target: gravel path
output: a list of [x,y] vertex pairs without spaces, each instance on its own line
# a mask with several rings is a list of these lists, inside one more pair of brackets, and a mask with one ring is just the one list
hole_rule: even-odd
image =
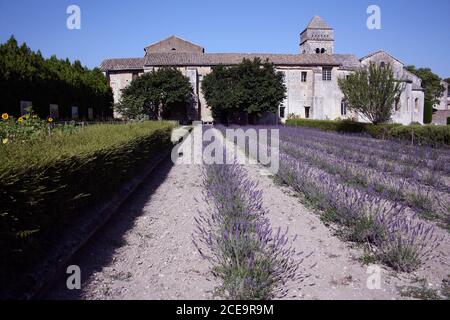
[[[168,158],[127,202],[108,224],[87,244],[71,263],[80,266],[82,273],[82,290],[69,291],[65,287],[65,277],[60,278],[45,298],[54,299],[211,299],[216,282],[209,270],[208,262],[203,261],[192,244],[191,235],[194,228],[194,215],[205,205],[194,199],[201,199],[201,165],[174,165]],[[302,264],[303,271],[310,276],[303,283],[292,286],[288,299],[400,299],[397,286],[410,283],[413,275],[400,275],[381,267],[381,285],[379,289],[370,289],[366,286],[369,275],[367,268],[356,260],[362,253],[333,235],[328,227],[323,225],[318,216],[302,205],[290,189],[276,185],[271,177],[261,173],[259,165],[246,165],[249,175],[258,182],[263,191],[263,204],[269,211],[269,217],[274,227],[289,228],[290,234],[299,236],[293,245],[300,251],[313,254]]]
[[208,299],[212,297],[212,291],[215,285],[207,264],[201,259],[192,243],[191,236],[194,226],[193,218],[201,204],[197,203],[195,198],[201,198],[201,167],[194,165],[172,165],[171,159],[167,159],[165,163],[155,170],[155,174],[139,188],[135,195],[126,203],[114,217],[83,249],[71,263],[80,266],[82,274],[82,290],[69,291],[65,287],[65,278],[61,277],[45,298],[54,299]]

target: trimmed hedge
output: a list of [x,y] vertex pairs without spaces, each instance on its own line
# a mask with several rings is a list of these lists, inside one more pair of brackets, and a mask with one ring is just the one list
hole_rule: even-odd
[[286,124],[290,126],[298,126],[321,129],[327,131],[335,131],[345,133],[364,133],[369,135],[374,138],[380,139],[399,140],[405,140],[418,145],[426,145],[434,147],[445,145],[450,145],[450,126],[426,125],[412,125],[404,126],[400,124],[382,124],[376,125],[365,123],[361,123],[344,120],[321,120],[299,119],[287,119]]
[[46,139],[30,144],[10,144],[0,147],[0,252],[1,256],[0,271],[2,283],[11,282],[15,276],[19,277],[32,268],[61,236],[68,225],[88,208],[103,201],[138,172],[140,168],[162,152],[171,147],[171,132],[174,126],[172,122],[147,122],[142,123],[113,125],[96,125],[88,126],[70,135],[53,135]]

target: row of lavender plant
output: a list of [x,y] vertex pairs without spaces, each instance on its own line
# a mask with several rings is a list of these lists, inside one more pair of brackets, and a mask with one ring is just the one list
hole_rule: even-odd
[[292,135],[287,133],[282,130],[282,139],[286,142],[290,142],[302,147],[316,150],[345,159],[345,161],[365,166],[366,168],[375,169],[391,175],[403,178],[435,188],[449,193],[450,189],[441,172],[432,170],[416,165],[408,165],[397,161],[387,160],[379,157],[369,150],[357,150],[346,144],[336,144],[336,140],[330,141],[317,141],[317,139],[306,139],[298,135]]
[[434,171],[442,171],[450,174],[450,151],[446,149],[438,149],[426,147],[411,146],[407,146],[401,143],[373,139],[352,135],[346,135],[326,132],[305,128],[298,128],[286,127],[281,130],[288,136],[291,135],[297,136],[301,134],[311,138],[311,140],[328,144],[334,144],[339,143],[354,151],[364,153],[378,158],[400,163],[404,163],[406,165],[427,168]]
[[217,293],[224,298],[242,300],[252,300],[269,299],[286,296],[288,289],[287,283],[297,283],[303,280],[299,267],[302,261],[301,257],[302,253],[297,253],[292,246],[294,239],[288,240],[288,230],[273,230],[266,215],[267,211],[262,204],[262,192],[255,183],[248,176],[245,170],[240,165],[221,165],[213,164],[205,166],[203,175],[204,199],[209,206],[207,210],[200,211],[195,221],[197,226],[194,236],[194,243],[201,255],[211,263],[214,275],[220,279],[220,285],[217,289]]
[[294,144],[282,142],[281,146],[281,150],[301,161],[307,162],[311,165],[316,166],[330,173],[340,177],[340,183],[357,185],[364,189],[372,189],[381,196],[396,201],[402,201],[412,209],[424,217],[431,219],[436,219],[442,221],[446,221],[446,212],[442,210],[441,202],[447,202],[448,194],[437,191],[431,187],[422,185],[416,181],[397,177],[353,163],[345,157],[337,157],[324,152],[306,147],[300,147]]
[[432,258],[435,250],[443,239],[436,237],[434,227],[405,213],[406,207],[399,202],[386,200],[369,190],[366,192],[343,183],[333,175],[281,152],[280,159],[280,168],[276,178],[292,187],[304,197],[306,201],[323,212],[321,217],[326,221],[335,223],[341,226],[342,235],[352,241],[367,244],[374,249],[374,255],[384,263],[399,271],[411,272],[417,268],[426,261]]
[[[440,172],[441,178],[437,178],[437,171],[424,174],[416,174],[415,170],[420,171],[417,167],[410,171],[398,169],[404,175],[398,174],[401,178],[396,178],[396,173],[385,172],[381,166],[378,170],[372,170],[367,162],[360,164],[352,160],[358,152],[348,141],[346,135],[326,133],[321,132],[309,129],[289,128],[281,128],[281,135],[282,141],[291,141],[299,146],[290,148],[292,153],[296,153],[320,166],[328,168],[331,172],[338,173],[349,183],[357,183],[373,188],[386,196],[404,201],[412,208],[427,218],[437,219],[444,223],[445,228],[450,228],[450,195],[448,191],[447,182],[450,178]],[[378,162],[377,156],[364,149],[360,154],[369,153],[368,161]],[[312,154],[308,155],[308,150],[316,150]],[[311,146],[309,141],[319,141]],[[352,142],[358,137],[350,137]],[[384,141],[387,146],[392,142]],[[345,150],[354,150],[350,154]],[[330,149],[330,145],[334,145],[334,149]],[[446,150],[439,150],[435,152],[443,152]],[[324,147],[317,146],[322,143]]]

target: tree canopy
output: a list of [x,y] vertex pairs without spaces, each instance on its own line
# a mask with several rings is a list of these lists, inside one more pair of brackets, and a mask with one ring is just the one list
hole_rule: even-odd
[[402,83],[396,80],[392,68],[389,64],[383,67],[375,64],[371,62],[366,68],[360,69],[344,78],[338,79],[338,84],[347,101],[348,108],[362,115],[375,124],[388,122],[392,117],[395,102],[399,99],[403,89]]
[[253,60],[245,59],[238,65],[229,67],[223,66],[217,66],[213,68],[212,72],[204,77],[202,85],[202,90],[208,105],[212,108],[213,118],[225,121],[229,120],[233,113],[243,113],[247,115],[252,119],[261,116],[265,113],[277,113],[279,105],[286,98],[286,88],[284,84],[283,74],[276,71],[274,65],[267,61],[263,62],[258,57]]
[[413,65],[411,65],[406,67],[407,70],[419,77],[422,81],[422,86],[425,90],[425,103],[432,105],[439,103],[439,99],[440,99],[445,89],[443,85],[441,85],[441,78],[437,74],[433,73],[430,68],[417,68]]
[[130,119],[136,119],[143,115],[147,116],[151,119],[158,119],[162,118],[167,119],[186,117],[186,108],[193,94],[193,90],[188,78],[175,68],[162,68],[144,74],[133,80],[122,92],[122,98],[120,102],[117,106],[117,111],[124,117]]
[[71,118],[70,106],[78,106],[80,117],[87,117],[87,108],[93,108],[96,117],[108,117],[112,116],[113,95],[106,78],[98,68],[91,70],[84,66],[77,60],[72,63],[67,59],[63,60],[59,59],[55,56],[45,59],[40,51],[34,52],[24,43],[20,46],[12,36],[6,43],[0,45],[0,90],[2,94],[0,101],[0,111],[9,113],[14,115],[19,113],[19,104],[21,100],[32,101],[34,111],[43,117],[49,116],[49,104],[58,104],[60,108],[60,118]]

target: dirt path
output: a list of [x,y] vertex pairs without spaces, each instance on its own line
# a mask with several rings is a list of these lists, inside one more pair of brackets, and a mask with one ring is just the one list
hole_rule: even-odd
[[82,290],[68,291],[65,286],[66,278],[61,278],[49,292],[47,298],[54,299],[210,299],[215,285],[207,264],[201,259],[191,241],[191,236],[194,226],[193,216],[201,205],[194,200],[201,197],[201,167],[194,165],[173,165],[169,157],[165,163],[155,170],[155,174],[139,188],[135,195],[127,202],[107,225],[83,249],[71,263],[80,266],[82,275]]

